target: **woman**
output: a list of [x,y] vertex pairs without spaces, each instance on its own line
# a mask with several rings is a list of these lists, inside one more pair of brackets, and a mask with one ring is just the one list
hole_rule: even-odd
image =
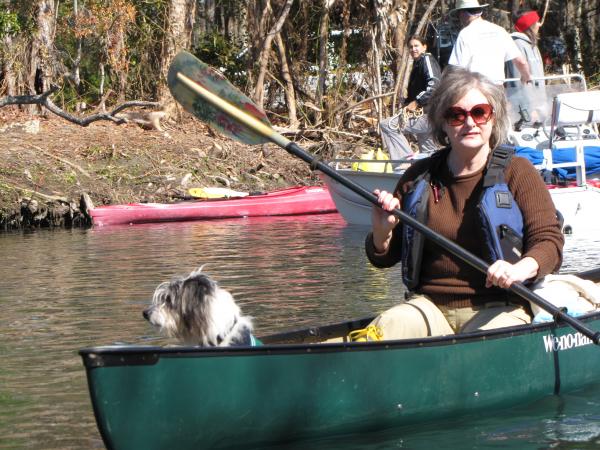
[[[532,78],[545,77],[544,70],[543,60],[537,45],[538,41],[540,26],[540,17],[536,11],[527,11],[519,14],[515,21],[514,27],[516,31],[511,36],[527,61]],[[507,62],[507,78],[517,78],[520,76],[515,66],[511,62]],[[536,86],[544,85],[543,81],[533,81]]]
[[[404,109],[412,112],[427,105],[430,96],[440,79],[441,71],[437,62],[431,54],[427,53],[427,47],[424,38],[414,34],[408,41],[408,47],[413,63],[408,85],[407,96],[403,104]],[[380,125],[382,139],[385,147],[390,154],[392,160],[399,160],[412,156],[414,153],[407,139],[402,133],[412,133],[417,139],[420,152],[424,154],[431,153],[438,148],[431,137],[428,122],[426,116],[413,117],[403,124],[403,128],[399,130],[399,115],[382,121]]]
[[[521,111],[529,113],[531,122],[543,122],[550,114],[548,102],[545,90],[545,81],[535,79],[545,77],[543,60],[537,45],[540,27],[541,27],[540,18],[536,11],[520,12],[515,21],[514,27],[517,31],[510,35],[527,61],[531,75],[533,86],[529,85],[529,89],[523,89],[520,83],[509,82],[507,94],[511,99],[511,103],[515,104],[518,102]],[[519,78],[519,71],[510,60],[505,66],[507,78]],[[521,116],[523,119],[528,116]]]
[[[528,160],[514,156],[498,145],[505,140],[507,132],[507,106],[503,88],[482,75],[457,67],[446,71],[438,87],[430,99],[428,115],[433,135],[439,143],[447,146],[428,158],[417,161],[403,174],[394,193],[375,191],[380,207],[373,207],[372,230],[366,240],[366,252],[372,264],[378,267],[389,267],[401,261],[403,279],[410,292],[408,301],[394,308],[392,313],[379,318],[376,323],[384,328],[384,338],[391,339],[440,335],[528,323],[531,319],[527,302],[506,290],[514,283],[536,280],[560,268],[564,241],[552,200],[539,174]],[[455,242],[468,251],[492,263],[486,276],[406,226],[399,226],[399,220],[389,212],[398,206],[436,232]],[[485,226],[487,217],[493,225]]]

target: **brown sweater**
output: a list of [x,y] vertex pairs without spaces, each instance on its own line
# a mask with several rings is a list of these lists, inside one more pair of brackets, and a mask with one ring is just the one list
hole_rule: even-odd
[[[537,279],[558,270],[561,264],[564,241],[555,213],[555,208],[550,195],[540,175],[527,159],[520,157],[513,157],[505,172],[506,181],[523,215],[524,227],[523,257],[529,256],[535,259],[539,265]],[[430,192],[428,204],[429,215],[427,225],[432,230],[455,242],[468,251],[484,259],[482,226],[477,207],[482,191],[484,169],[471,175],[456,177],[450,172],[444,160],[436,177],[444,188],[441,198],[436,202],[434,195]],[[485,275],[426,239],[420,275],[420,282],[415,291],[429,296],[436,304],[451,307],[476,306],[489,301],[509,301],[522,304],[526,303],[507,291],[497,288],[485,289]],[[366,252],[372,264],[378,267],[390,267],[401,260],[401,225],[394,229],[388,252],[384,255],[376,254],[371,233],[366,239]],[[416,162],[407,170],[398,183],[396,194],[400,199],[417,176],[429,167],[431,160],[427,158]]]

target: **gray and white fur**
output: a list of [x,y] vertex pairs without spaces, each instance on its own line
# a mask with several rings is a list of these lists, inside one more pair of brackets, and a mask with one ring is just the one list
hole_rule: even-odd
[[144,318],[157,327],[169,337],[177,338],[184,345],[214,346],[253,345],[254,341],[252,334],[253,325],[250,317],[241,315],[241,311],[229,292],[219,287],[218,283],[203,273],[201,267],[185,277],[177,277],[168,282],[161,283],[156,289],[153,295],[152,305],[143,311]]

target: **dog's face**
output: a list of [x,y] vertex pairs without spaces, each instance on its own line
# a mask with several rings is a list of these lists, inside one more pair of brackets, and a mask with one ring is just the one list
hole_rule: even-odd
[[211,346],[221,345],[236,324],[240,319],[240,309],[234,301],[230,293],[219,287],[217,283],[198,269],[186,277],[175,278],[169,282],[164,282],[157,287],[153,296],[152,305],[143,312],[144,317],[152,324],[160,328],[166,335],[179,339],[182,343],[194,345]]

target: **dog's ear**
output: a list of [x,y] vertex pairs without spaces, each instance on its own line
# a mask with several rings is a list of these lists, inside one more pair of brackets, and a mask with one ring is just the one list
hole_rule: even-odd
[[187,278],[192,278],[198,276],[202,276],[202,271],[205,266],[205,265],[206,264],[202,265],[197,269],[193,271],[189,274]]
[[190,276],[184,280],[181,289],[181,293],[180,314],[184,325],[187,330],[195,329],[199,329],[203,330],[207,329],[207,321],[209,313],[209,303],[213,300],[216,283],[206,276],[199,274],[193,274],[196,276]]

